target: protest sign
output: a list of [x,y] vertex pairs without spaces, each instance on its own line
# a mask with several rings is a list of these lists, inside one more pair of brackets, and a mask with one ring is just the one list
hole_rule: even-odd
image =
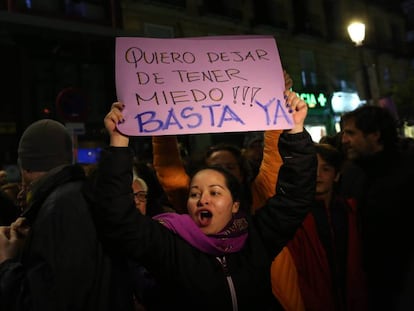
[[120,37],[116,39],[116,87],[118,100],[125,104],[124,115],[125,121],[117,126],[122,133],[131,136],[148,136],[208,133],[238,132],[292,128],[292,120],[285,106],[283,72],[275,40],[270,36],[225,36],[218,37],[162,39],[131,37]]

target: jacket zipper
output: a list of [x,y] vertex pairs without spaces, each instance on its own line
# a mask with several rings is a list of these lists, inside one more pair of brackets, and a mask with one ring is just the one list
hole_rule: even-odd
[[222,267],[224,273],[226,277],[227,282],[229,287],[230,292],[232,301],[233,311],[237,311],[238,310],[238,306],[236,292],[233,281],[231,277],[228,269],[227,262],[225,256],[221,257],[223,258],[217,257],[215,258],[218,260]]

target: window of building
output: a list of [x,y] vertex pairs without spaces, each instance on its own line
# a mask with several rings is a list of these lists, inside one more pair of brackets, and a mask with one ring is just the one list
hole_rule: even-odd
[[160,3],[169,5],[177,7],[185,7],[186,5],[186,0],[154,0],[154,2],[158,2]]
[[72,0],[65,0],[65,15],[69,16],[73,16],[80,17],[93,20],[100,20],[105,19],[105,8],[107,4],[104,4],[108,1],[102,0],[84,0],[80,1]]
[[374,22],[375,24],[375,37],[376,43],[382,45],[386,44],[388,36],[388,33],[386,27],[387,27],[386,24],[382,18],[378,17],[376,17]]
[[158,38],[173,38],[174,36],[174,28],[169,26],[160,25],[148,23],[144,23],[144,34],[149,37]]
[[243,7],[238,0],[228,0],[224,1],[220,0],[207,0],[209,1],[204,1],[204,6],[207,12],[213,15],[224,16],[234,20],[241,20],[243,15]]
[[301,78],[302,84],[304,89],[315,87],[317,85],[316,64],[314,54],[312,51],[306,50],[301,50],[300,53],[301,74]]
[[307,34],[315,36],[321,36],[322,32],[321,17],[320,17],[317,9],[315,9],[315,4],[311,3],[310,4],[310,0],[298,0],[293,2],[294,26],[295,32],[300,33]]
[[325,24],[327,35],[327,39],[330,40],[340,37],[341,32],[340,28],[341,24],[337,22],[340,20],[340,16],[339,7],[336,2],[335,0],[325,0],[323,1],[323,5],[325,20]]
[[393,23],[392,22],[390,26],[391,30],[391,46],[396,47],[400,47],[401,43],[401,42],[405,41],[403,39],[402,32],[397,24]]
[[293,2],[294,22],[295,32],[302,33],[306,32],[306,30],[309,26],[310,21],[308,19],[308,8],[307,4],[308,4],[306,0],[298,0]]
[[382,73],[383,83],[385,88],[391,88],[391,77],[390,70],[388,66],[385,66]]
[[59,12],[60,8],[60,4],[59,1],[53,0],[21,0],[15,2],[15,6],[17,10],[30,10],[46,12]]
[[287,14],[285,6],[285,2],[282,0],[264,0],[262,1],[254,1],[254,8],[255,15],[254,24],[257,25],[268,25],[281,28],[287,28],[288,26],[287,18]]
[[352,84],[349,72],[348,73],[349,67],[345,61],[335,61],[334,68],[335,74],[334,76],[336,80],[335,81],[335,86],[336,90],[345,91],[347,91],[355,89],[355,85]]

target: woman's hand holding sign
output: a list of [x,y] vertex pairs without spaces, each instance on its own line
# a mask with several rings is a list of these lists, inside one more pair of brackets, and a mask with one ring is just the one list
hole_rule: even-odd
[[284,92],[286,100],[286,106],[289,110],[289,113],[291,113],[294,124],[293,128],[288,131],[289,134],[293,134],[298,133],[303,131],[304,127],[304,122],[307,115],[308,106],[304,100],[297,96],[295,92],[288,90]]
[[116,102],[112,104],[110,112],[105,116],[104,120],[104,124],[107,131],[110,136],[110,146],[117,147],[127,147],[129,143],[129,138],[125,135],[120,132],[117,128],[117,124],[122,123],[124,119],[122,112],[124,105],[120,102]]

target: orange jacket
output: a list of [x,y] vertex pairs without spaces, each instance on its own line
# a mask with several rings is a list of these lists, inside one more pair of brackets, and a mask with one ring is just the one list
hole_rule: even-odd
[[[297,231],[294,237],[288,244],[289,251],[297,269],[300,273],[296,276],[301,291],[301,295],[307,311],[317,311],[321,310],[328,311],[349,310],[356,311],[367,311],[366,291],[365,276],[362,267],[362,263],[360,237],[357,227],[357,217],[356,204],[352,199],[344,200],[338,199],[339,204],[343,204],[343,207],[347,214],[348,225],[346,269],[346,289],[344,293],[340,293],[335,286],[327,253],[318,233],[317,223],[313,213],[309,213]],[[319,204],[317,200],[314,204]]]

